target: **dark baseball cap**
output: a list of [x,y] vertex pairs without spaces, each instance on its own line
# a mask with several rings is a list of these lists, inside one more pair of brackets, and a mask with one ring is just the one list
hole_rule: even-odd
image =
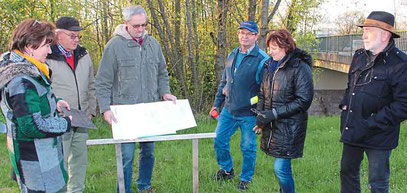
[[64,16],[59,18],[58,19],[55,24],[57,29],[63,29],[73,31],[80,31],[84,29],[81,27],[80,27],[78,20],[72,17],[68,17]]
[[258,27],[256,23],[252,21],[248,20],[249,21],[244,21],[240,24],[239,29],[242,29],[243,28],[248,30],[252,32],[258,33]]

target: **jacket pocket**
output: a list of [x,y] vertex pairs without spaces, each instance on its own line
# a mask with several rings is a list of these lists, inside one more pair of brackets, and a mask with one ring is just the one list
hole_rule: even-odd
[[346,120],[348,112],[347,110],[343,110],[341,111],[340,120],[340,130],[341,134],[343,132],[343,128],[347,127],[346,126]]
[[135,60],[136,59],[123,59],[118,61],[119,63],[119,81],[122,80],[127,80],[136,79],[138,76],[139,66]]
[[390,90],[389,86],[387,86],[387,82],[388,78],[386,74],[378,73],[374,73],[370,78],[370,82],[362,87],[361,90],[365,93],[371,97],[386,97],[388,94]]
[[133,59],[122,59],[124,60],[119,60],[118,78],[118,82],[119,86],[118,92],[120,96],[125,96],[127,97],[134,96],[137,92],[138,85],[136,83],[139,79],[140,73],[139,64]]
[[371,79],[372,79],[370,83],[366,85],[361,88],[361,91],[363,95],[360,101],[362,105],[361,114],[364,119],[370,117],[372,113],[377,113],[384,105],[388,104],[389,100],[391,100],[391,87],[389,83],[388,82],[388,78],[386,74],[373,74]]

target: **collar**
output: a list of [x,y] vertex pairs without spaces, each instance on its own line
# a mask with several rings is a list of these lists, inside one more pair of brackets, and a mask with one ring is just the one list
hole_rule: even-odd
[[64,49],[62,45],[58,42],[57,41],[57,46],[58,48],[64,56],[69,58],[72,57],[73,53],[73,51],[71,51],[69,52]]
[[141,45],[141,44],[146,33],[145,29],[141,37],[134,37],[128,32],[128,28],[126,25],[125,28],[126,31],[133,40],[137,42]]
[[48,79],[49,81],[50,79],[50,72],[48,66],[44,63],[40,62],[37,60],[29,56],[25,55],[21,52],[18,50],[13,50],[10,57],[10,60],[17,62],[20,62],[26,60],[31,63],[35,65]]
[[240,45],[238,51],[243,54],[248,54],[254,49],[255,45],[255,43],[253,46],[246,50],[246,52],[241,52],[241,49]]

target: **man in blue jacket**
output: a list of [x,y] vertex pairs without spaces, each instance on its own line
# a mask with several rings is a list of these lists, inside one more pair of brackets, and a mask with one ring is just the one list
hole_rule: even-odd
[[397,148],[400,129],[400,123],[407,119],[407,55],[396,47],[394,39],[401,37],[394,32],[394,16],[390,13],[379,11],[373,11],[367,18],[363,24],[358,27],[363,27],[363,37],[364,49],[360,49],[355,52],[350,68],[348,86],[340,106],[342,110],[341,119],[341,137],[340,141],[344,143],[342,155],[340,176],[342,193],[360,193],[360,166],[366,152],[369,165],[369,184],[372,193],[378,192],[383,193],[389,192],[389,181],[390,171],[389,162],[392,149]]
[[231,153],[230,155],[230,138],[236,131],[239,126],[241,130],[241,141],[240,145],[243,156],[242,170],[240,174],[240,181],[238,185],[238,189],[245,190],[251,181],[255,170],[256,154],[256,133],[252,130],[255,126],[256,116],[250,109],[255,107],[251,102],[251,98],[255,97],[259,91],[263,66],[265,62],[269,57],[264,51],[260,49],[256,43],[258,36],[258,29],[257,24],[252,21],[245,21],[240,24],[238,31],[238,37],[240,46],[236,48],[229,54],[219,87],[216,94],[214,103],[210,113],[212,117],[218,113],[223,103],[224,107],[218,119],[218,124],[216,130],[216,137],[214,141],[215,155],[220,168],[212,177],[216,181],[231,179],[234,177],[234,172]]

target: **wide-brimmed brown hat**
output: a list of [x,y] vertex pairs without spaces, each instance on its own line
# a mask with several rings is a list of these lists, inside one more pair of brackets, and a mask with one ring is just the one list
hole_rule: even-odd
[[401,36],[394,32],[394,22],[395,20],[394,15],[387,12],[381,11],[372,11],[366,19],[363,24],[357,26],[360,27],[375,27],[380,28],[384,30],[389,31],[392,35],[393,38],[401,38],[399,37]]

